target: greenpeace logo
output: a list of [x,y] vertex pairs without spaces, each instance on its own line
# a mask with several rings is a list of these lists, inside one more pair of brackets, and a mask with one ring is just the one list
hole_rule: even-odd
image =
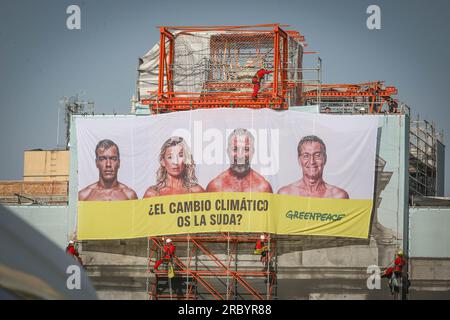
[[286,213],[285,217],[291,220],[302,220],[323,221],[340,221],[347,215],[343,214],[319,213],[310,212],[298,211],[293,211],[291,210]]

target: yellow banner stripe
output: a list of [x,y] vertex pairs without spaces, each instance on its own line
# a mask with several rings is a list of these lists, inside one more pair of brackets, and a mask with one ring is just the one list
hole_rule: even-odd
[[283,235],[313,235],[358,238],[368,238],[373,200],[333,199],[309,198],[296,196],[260,193],[219,192],[221,193],[203,193],[176,195],[126,201],[78,201],[78,240],[109,239],[123,239],[174,234],[225,232],[264,232]]

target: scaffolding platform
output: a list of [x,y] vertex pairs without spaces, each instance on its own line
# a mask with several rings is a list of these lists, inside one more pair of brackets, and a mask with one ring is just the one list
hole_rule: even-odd
[[164,244],[161,237],[148,237],[147,291],[149,299],[155,300],[166,299],[191,300],[204,299],[227,300],[239,300],[243,299],[264,300],[276,299],[277,289],[277,267],[276,242],[269,237],[268,244],[268,262],[260,262],[260,255],[254,253],[254,247],[260,235],[222,234],[213,234],[209,235],[181,236],[170,236],[177,249],[172,261],[174,272],[174,278],[169,278],[166,264],[162,264],[162,270],[152,270],[154,264],[162,255]]
[[329,109],[329,113],[342,113],[346,114],[359,113],[366,113],[377,114],[385,112],[392,113],[402,113],[409,112],[404,104],[393,98],[399,91],[393,86],[385,86],[384,81],[371,82],[355,84],[307,84],[304,85],[305,93],[305,105],[312,105],[317,104],[321,106],[321,112],[325,111],[325,109]]
[[[236,107],[241,108],[268,108],[285,111],[291,105],[300,105],[302,95],[302,76],[301,67],[304,48],[306,44],[303,37],[298,31],[284,30],[284,26],[277,24],[265,24],[248,26],[214,26],[182,27],[164,26],[160,27],[160,43],[153,48],[140,60],[138,82],[138,100],[141,105],[148,105],[152,113],[157,113],[204,108]],[[272,71],[260,80],[260,87],[255,94],[254,87],[255,83],[253,79],[260,69]]]

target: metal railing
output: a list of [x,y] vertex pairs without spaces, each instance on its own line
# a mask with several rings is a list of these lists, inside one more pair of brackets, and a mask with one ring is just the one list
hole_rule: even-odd
[[46,206],[53,206],[68,205],[68,195],[27,195],[27,196],[19,194],[15,194],[13,195],[0,195],[0,204],[5,205],[24,205],[29,206],[33,205]]
[[[399,103],[397,110],[397,112],[390,112],[386,105],[386,103],[382,102],[375,102],[372,104],[371,102],[332,102],[322,101],[320,104],[320,113],[341,114],[403,114],[410,115],[410,109],[407,105],[403,103]],[[316,104],[315,101],[310,100],[305,104],[310,105]],[[373,105],[373,112],[370,112],[370,108]],[[380,110],[379,112],[376,110]]]

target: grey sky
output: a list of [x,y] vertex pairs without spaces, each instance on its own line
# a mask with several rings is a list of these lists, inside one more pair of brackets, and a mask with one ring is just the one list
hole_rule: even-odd
[[[411,0],[382,1],[350,0],[283,1],[251,0],[196,1],[178,0],[165,1],[59,0],[0,0],[0,141],[1,153],[0,180],[20,180],[23,176],[23,150],[38,148],[51,149],[56,147],[57,113],[60,98],[82,92],[84,98],[95,101],[96,113],[129,113],[130,99],[135,89],[137,59],[159,41],[158,25],[231,25],[273,23],[289,24],[305,36],[310,50],[319,51],[323,62],[323,79],[325,83],[353,83],[384,79],[387,85],[395,85],[399,90],[399,98],[411,106],[413,114],[420,114],[421,118],[436,122],[437,128],[445,131],[445,142],[449,141],[450,125],[450,92],[448,79],[450,72],[450,44],[448,40],[450,32],[450,0],[421,1]],[[371,4],[380,5],[382,15],[382,30],[371,31],[366,28],[366,8]],[[74,3],[81,7],[81,31],[71,31],[66,28],[66,7]],[[450,155],[446,151],[446,195],[450,195]]]

